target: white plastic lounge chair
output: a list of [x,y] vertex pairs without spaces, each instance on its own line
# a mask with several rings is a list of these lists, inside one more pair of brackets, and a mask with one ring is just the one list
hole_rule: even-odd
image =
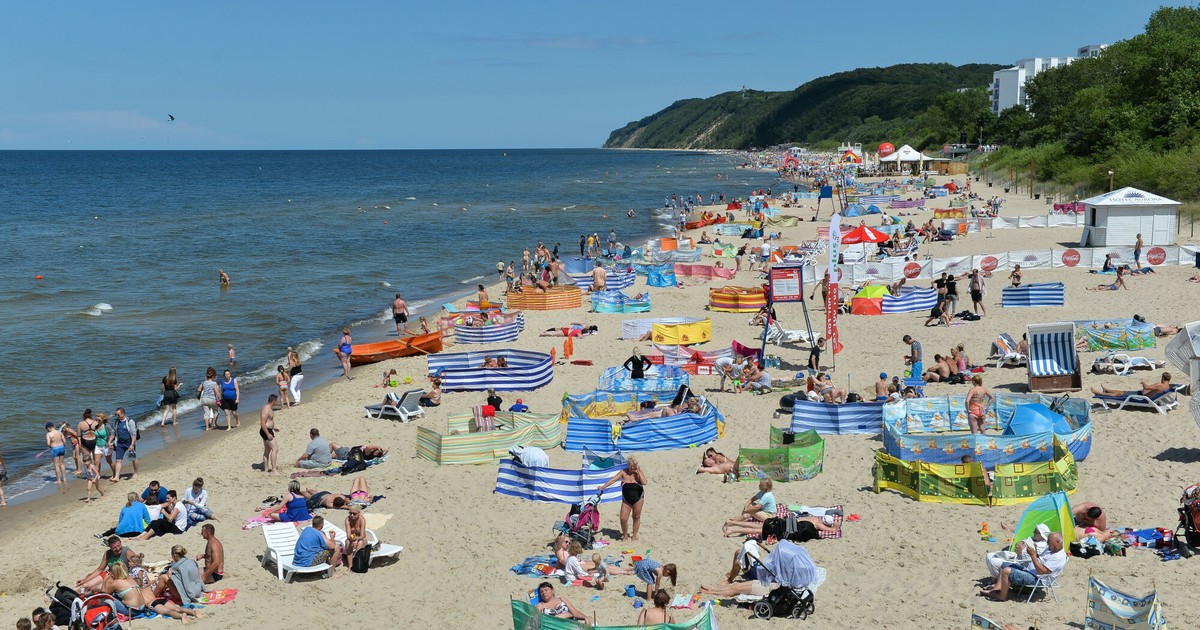
[[262,566],[266,567],[269,562],[274,562],[277,570],[278,579],[290,583],[296,574],[323,573],[327,577],[332,577],[333,567],[327,563],[323,563],[309,567],[296,567],[292,563],[295,546],[300,534],[295,525],[291,523],[268,523],[261,526],[266,541],[267,547],[262,559]]
[[[372,548],[370,559],[373,561],[378,558],[389,557],[397,557],[403,550],[403,546],[381,543],[373,530],[367,529],[366,534],[367,542]],[[348,538],[346,532],[336,525],[326,522],[323,530],[333,534],[335,541],[339,546],[344,546]]]
[[997,369],[1006,365],[1018,366],[1027,364],[1028,360],[1027,356],[1017,351],[1018,345],[1008,333],[1001,333],[998,338],[992,345],[992,350],[991,357],[997,359]]
[[776,345],[782,345],[792,343],[815,343],[814,335],[810,331],[804,330],[784,330],[777,320],[771,323],[767,332],[767,341]]
[[1145,357],[1133,356],[1121,353],[1109,352],[1105,356],[1096,358],[1093,364],[1093,372],[1100,373],[1109,373],[1123,376],[1128,375],[1133,369],[1146,369],[1151,370],[1163,367],[1166,362],[1153,360]]
[[405,391],[393,404],[386,403],[365,406],[367,417],[381,419],[397,419],[404,423],[406,423],[416,417],[424,415],[424,409],[419,405],[420,398],[424,391],[419,389]]
[[1093,395],[1093,399],[1101,406],[1106,409],[1120,411],[1127,407],[1134,408],[1152,409],[1161,414],[1165,414],[1179,405],[1178,392],[1182,385],[1172,385],[1170,389],[1152,396],[1147,396],[1137,392],[1129,394],[1123,397],[1119,396],[1109,396]]

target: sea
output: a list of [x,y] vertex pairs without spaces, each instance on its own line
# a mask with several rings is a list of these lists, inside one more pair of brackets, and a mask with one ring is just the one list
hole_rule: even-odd
[[[143,427],[139,451],[185,446],[204,432],[194,392],[208,366],[220,371],[228,365],[227,343],[235,347],[244,421],[253,426],[289,345],[304,359],[304,390],[341,374],[331,348],[346,325],[358,344],[395,337],[389,306],[394,294],[401,291],[416,314],[433,315],[441,305],[497,280],[496,262],[520,260],[522,248],[560,243],[563,256],[577,254],[580,234],[616,232],[620,241],[635,246],[669,231],[676,218],[663,205],[673,195],[745,195],[750,189],[779,183],[773,174],[736,168],[740,156],[692,152],[559,149],[553,150],[239,151],[0,151],[0,339],[0,448],[9,471],[7,500],[25,500],[48,492],[54,480],[43,428],[46,421],[78,423],[85,408],[109,414],[120,406]],[[172,366],[182,381],[179,424],[159,429],[160,382]],[[232,279],[227,289],[218,283],[220,269]]]

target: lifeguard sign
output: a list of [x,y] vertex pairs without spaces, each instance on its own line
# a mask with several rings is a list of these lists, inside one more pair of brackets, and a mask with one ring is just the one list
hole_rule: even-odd
[[803,265],[774,265],[770,270],[771,301],[776,303],[783,302],[793,302],[804,301]]

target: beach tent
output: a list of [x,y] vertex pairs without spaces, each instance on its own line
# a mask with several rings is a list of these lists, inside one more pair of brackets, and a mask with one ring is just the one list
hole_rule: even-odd
[[1114,589],[1093,577],[1089,577],[1087,613],[1084,624],[1084,628],[1109,628],[1125,630],[1166,630],[1167,624],[1156,589],[1144,597],[1136,597]]
[[1050,410],[1047,406],[1041,403],[1018,404],[1011,419],[1004,430],[1003,435],[1008,436],[1025,436],[1048,432],[1059,434],[1069,434],[1074,430],[1068,423],[1063,415]]
[[874,204],[870,204],[867,208],[867,214],[882,214],[881,210]]
[[1044,524],[1053,532],[1057,532],[1063,536],[1065,549],[1076,539],[1073,516],[1069,500],[1066,493],[1062,491],[1056,491],[1045,495],[1029,504],[1019,520],[1013,536],[1013,541],[1011,549],[1015,549],[1016,542],[1030,538],[1033,534],[1037,525]]
[[857,315],[881,315],[883,298],[887,293],[887,288],[881,285],[866,285],[851,298],[851,306],[850,313]]
[[857,204],[850,204],[847,208],[842,211],[843,217],[857,217],[866,213],[866,210],[861,206]]
[[1170,246],[1175,244],[1179,202],[1131,187],[1127,187],[1086,199],[1082,203],[1085,207],[1085,233],[1090,247],[1128,246],[1134,245],[1138,234],[1142,234],[1144,245]]

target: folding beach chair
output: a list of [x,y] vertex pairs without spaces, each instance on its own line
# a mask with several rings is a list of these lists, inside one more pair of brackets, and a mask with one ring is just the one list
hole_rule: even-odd
[[399,420],[406,423],[416,417],[424,415],[424,409],[419,405],[420,397],[425,393],[422,389],[407,390],[399,396],[393,393],[388,393],[384,403],[365,406],[366,416],[370,418]]
[[1152,409],[1161,414],[1165,414],[1179,405],[1178,396],[1178,391],[1185,386],[1177,384],[1165,391],[1151,396],[1147,396],[1137,392],[1130,393],[1125,396],[1113,396],[1093,395],[1093,400],[1099,405],[1105,409],[1120,411],[1127,407],[1132,408]]
[[1012,337],[1007,333],[1001,333],[998,338],[992,345],[991,357],[997,359],[997,368],[1007,365],[1015,366],[1026,365],[1029,357],[1017,351],[1018,345]]
[[815,337],[810,331],[804,330],[790,330],[784,329],[777,320],[771,322],[767,332],[766,342],[781,346],[785,344],[800,343],[815,343]]
[[1016,590],[1024,589],[1029,591],[1029,595],[1026,601],[1027,603],[1031,602],[1033,597],[1039,590],[1050,593],[1056,604],[1058,601],[1056,591],[1059,585],[1057,582],[1058,576],[1057,572],[1045,575],[1038,575],[1037,580],[1033,585],[1021,587]]

